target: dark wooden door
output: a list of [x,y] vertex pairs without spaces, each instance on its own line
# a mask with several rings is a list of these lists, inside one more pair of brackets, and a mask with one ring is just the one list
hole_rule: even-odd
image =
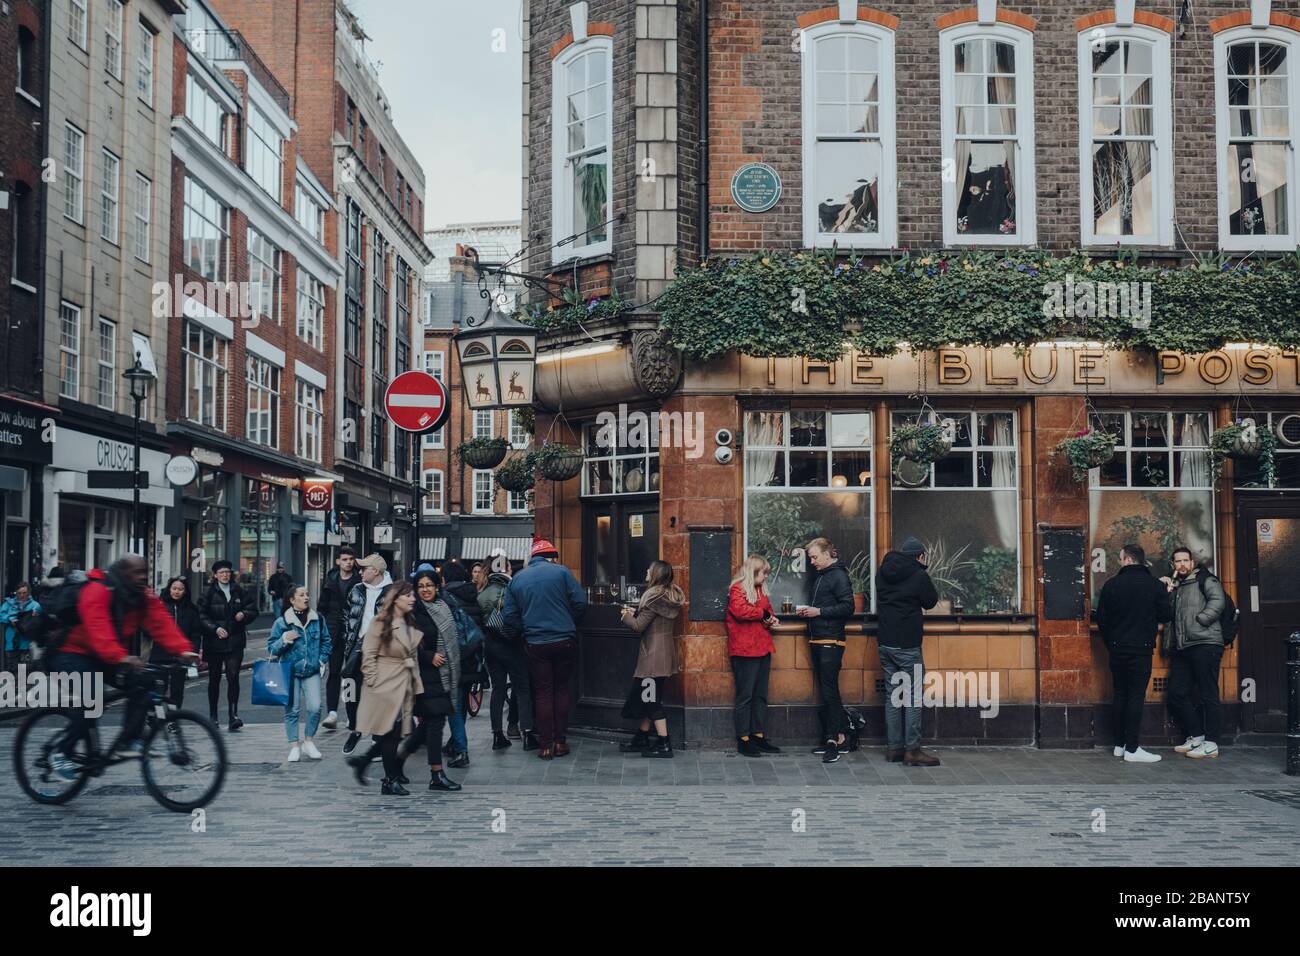
[[1244,731],[1283,732],[1286,710],[1285,663],[1286,637],[1300,627],[1300,495],[1257,495],[1242,493],[1237,496],[1238,603],[1241,609],[1239,641],[1239,681],[1254,680],[1255,702],[1242,702],[1242,727]]

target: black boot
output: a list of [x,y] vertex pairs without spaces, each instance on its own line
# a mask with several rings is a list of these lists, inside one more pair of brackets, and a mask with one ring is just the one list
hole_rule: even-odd
[[371,757],[368,753],[360,755],[354,755],[347,758],[348,765],[353,768],[355,778],[360,785],[367,786],[366,771],[371,761]]
[[470,760],[467,751],[462,751],[457,754],[455,758],[447,763],[447,766],[458,769],[467,768],[470,764]]
[[512,743],[508,737],[500,731],[494,731],[492,749],[495,750],[502,750],[511,747]]
[[381,793],[384,795],[391,795],[404,796],[409,795],[409,791],[405,789],[398,780],[388,778],[384,778],[381,784]]
[[653,736],[650,740],[649,746],[640,754],[644,758],[672,758],[674,754],[669,736]]
[[638,730],[630,741],[619,745],[620,752],[627,753],[638,752],[636,753],[644,752],[650,744],[649,736],[648,732],[644,731]]
[[524,732],[524,740],[523,749],[526,751],[534,751],[540,749],[540,744],[534,731],[531,730]]
[[228,727],[228,731],[232,732],[237,731],[242,727],[244,723],[238,716],[231,712]]
[[434,791],[456,792],[461,790],[462,786],[448,778],[444,772],[440,770],[438,771],[431,771],[431,777],[428,789]]

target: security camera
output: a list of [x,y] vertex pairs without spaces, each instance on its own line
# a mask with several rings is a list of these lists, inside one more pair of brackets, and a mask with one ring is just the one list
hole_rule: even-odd
[[732,444],[734,437],[731,429],[721,428],[715,434],[715,442],[720,446],[728,446]]
[[729,464],[733,458],[733,452],[731,448],[722,445],[715,450],[715,460],[720,464]]

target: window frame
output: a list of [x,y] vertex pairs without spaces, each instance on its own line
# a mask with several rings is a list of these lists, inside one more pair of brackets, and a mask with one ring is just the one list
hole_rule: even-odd
[[[198,323],[187,320],[182,327],[182,340],[184,411],[186,420],[221,431],[225,430],[228,418],[227,414],[229,379],[230,341]],[[211,377],[211,388],[213,396],[211,422],[204,420],[202,407],[195,409],[191,408],[190,400],[193,393],[194,373],[197,369],[201,373],[200,392],[204,390],[207,378]],[[191,331],[198,334],[200,351],[196,352],[190,348]]]
[[[473,469],[471,483],[472,505],[472,514],[495,514],[495,507],[496,486],[493,471],[489,469]],[[484,508],[480,503],[480,497],[483,493],[487,495],[487,504]],[[480,490],[480,479],[486,479],[486,490]]]
[[140,46],[136,56],[137,74],[137,98],[152,109],[154,105],[154,63],[156,34],[142,18],[137,24],[138,29],[137,33]]
[[507,492],[507,514],[527,514],[531,512],[530,497],[532,493],[531,489],[519,492],[511,491]]
[[[803,244],[806,248],[825,247],[835,243],[841,248],[896,248],[898,236],[895,59],[895,31],[873,23],[859,21],[851,24],[832,22],[817,25],[803,30],[801,40],[801,111],[803,206],[802,212]],[[815,188],[816,152],[817,143],[816,62],[815,48],[819,41],[840,35],[863,37],[877,43],[880,54],[877,73],[877,134],[881,149],[881,168],[878,180],[877,201],[879,219],[876,233],[824,233],[820,231],[818,208],[821,192]]]
[[[1279,456],[1283,455],[1300,457],[1300,441],[1293,444],[1284,439],[1279,428],[1281,423],[1294,418],[1300,424],[1300,410],[1289,410],[1282,408],[1268,408],[1261,412],[1256,411],[1249,416],[1254,418],[1259,428],[1266,428],[1274,433],[1277,442],[1275,454]],[[1250,493],[1261,492],[1296,491],[1300,486],[1280,484],[1275,481],[1269,485],[1245,484],[1241,482],[1242,463],[1238,462],[1233,470],[1232,485],[1234,492],[1243,492]]]
[[[273,449],[279,449],[280,409],[283,370],[272,362],[250,351],[246,353],[245,369],[246,397],[245,437],[250,443]],[[261,398],[265,394],[266,404],[263,409]],[[268,441],[261,440],[264,434],[269,437]],[[259,399],[255,408],[255,395]]]
[[[184,114],[186,119],[199,133],[202,137],[218,149],[225,156],[227,147],[227,117],[230,115],[221,101],[209,88],[192,69],[186,72],[186,94]],[[205,125],[214,109],[217,120],[217,138],[213,139]]]
[[296,289],[296,336],[310,347],[318,351],[324,351],[324,318],[326,291],[326,286],[299,263],[297,268]]
[[993,134],[1005,139],[1014,137],[1017,143],[1015,173],[1017,235],[959,233],[956,227],[957,195],[959,171],[955,171],[951,182],[941,175],[943,241],[946,247],[979,246],[1008,247],[1033,247],[1036,243],[1036,145],[1034,107],[1034,37],[1032,32],[1006,23],[989,24],[967,23],[940,31],[940,94],[941,160],[956,159],[956,128],[955,103],[956,87],[955,52],[957,44],[969,39],[987,39],[1012,44],[1015,49],[1016,65],[1016,134]]
[[[88,0],[69,0],[69,31],[68,38],[74,42],[82,51],[88,52],[88,31],[89,23]],[[80,24],[79,35],[74,35],[73,28]]]
[[151,241],[152,181],[137,170],[134,181],[135,189],[135,201],[133,205],[133,213],[134,227],[132,235],[132,251],[137,259],[148,262]]
[[[110,411],[116,411],[117,393],[117,378],[116,367],[118,331],[117,323],[101,315],[96,322],[97,342],[95,405]],[[105,358],[105,332],[110,332],[111,343],[107,362]],[[110,391],[108,402],[104,402],[105,369]]]
[[445,478],[442,469],[436,468],[423,468],[422,473],[422,479],[421,483],[422,491],[421,500],[424,515],[440,515],[445,514]]
[[[434,349],[426,349],[423,354],[422,365],[423,370],[437,378],[440,383],[446,386],[445,375],[446,351]],[[439,427],[436,431],[424,434],[422,438],[423,448],[440,449],[445,448],[446,425]],[[437,369],[432,368],[436,365]]]
[[[1219,248],[1224,251],[1294,251],[1300,238],[1300,227],[1296,224],[1300,213],[1300,184],[1296,181],[1300,166],[1296,160],[1297,139],[1300,120],[1300,66],[1297,62],[1300,46],[1296,32],[1276,27],[1258,29],[1247,25],[1216,33],[1213,43],[1215,132],[1217,189],[1218,234]],[[1231,139],[1229,132],[1227,53],[1229,46],[1242,41],[1275,43],[1287,49],[1288,126],[1287,174],[1289,230],[1286,234],[1255,236],[1231,234],[1229,225],[1227,152]]]
[[[295,377],[295,404],[296,408],[295,443],[295,453],[298,457],[318,464],[322,462],[324,425],[325,390],[301,377]],[[315,397],[315,403],[303,401]]]
[[[59,397],[76,401],[80,400],[80,364],[82,337],[81,319],[82,308],[62,299],[59,308],[60,321]],[[69,345],[69,327],[75,332],[75,340]]]
[[[222,282],[226,281],[230,273],[231,236],[229,231],[230,211],[213,192],[188,173],[183,184],[182,207],[182,260],[185,266],[209,281]],[[216,231],[218,248],[215,260],[215,274],[210,276],[201,268],[204,264],[204,253],[200,250],[199,263],[200,268],[196,268],[189,255],[188,247],[195,237],[190,231],[191,217]],[[192,189],[195,196],[205,198],[215,205],[220,222],[215,222],[208,217],[207,211],[195,206],[191,199]],[[209,240],[204,229],[205,235],[198,236],[201,246],[205,246]]]
[[[473,413],[472,426],[472,438],[483,438],[492,439],[496,437],[495,430],[495,414],[493,410],[487,409],[475,409]],[[486,429],[480,425],[486,420]]]
[[[255,105],[249,105],[245,126],[248,134],[246,147],[245,170],[257,185],[278,203],[282,202],[284,170],[284,138],[265,115]],[[266,180],[272,168],[276,172],[270,188]]]
[[[1088,491],[1170,491],[1174,492],[1203,491],[1215,492],[1216,483],[1212,475],[1207,485],[1182,485],[1174,483],[1178,468],[1176,455],[1203,451],[1208,459],[1210,455],[1209,440],[1216,428],[1213,407],[1160,408],[1140,407],[1112,407],[1104,405],[1094,410],[1097,416],[1123,415],[1124,431],[1115,447],[1115,455],[1123,457],[1125,465],[1125,485],[1103,484],[1099,481],[1101,466],[1089,470]],[[1145,451],[1166,452],[1169,456],[1170,467],[1165,484],[1135,485],[1132,481],[1134,468],[1131,455]],[[1132,440],[1133,417],[1137,415],[1165,415],[1168,444],[1159,446],[1151,445],[1133,445]],[[1206,445],[1177,445],[1174,440],[1174,416],[1193,414],[1207,416]],[[1089,421],[1089,426],[1095,428],[1098,423]]]
[[[120,232],[121,224],[120,209],[121,187],[121,159],[105,147],[101,154],[103,163],[101,183],[101,223],[100,236],[114,245],[120,245]],[[111,184],[112,192],[108,191]],[[110,168],[113,174],[110,178]]]
[[[85,225],[85,133],[70,122],[65,122],[64,163],[65,186],[64,193],[64,217],[80,225]],[[74,147],[74,135],[77,161],[74,165],[69,156]],[[75,197],[75,216],[68,209],[70,201]],[[75,164],[76,172],[72,171]]]
[[[253,307],[253,317],[264,316],[277,325],[282,324],[282,307],[283,251],[270,240],[268,236],[250,223],[247,228],[247,248],[249,260],[249,277],[250,303]],[[271,313],[262,310],[263,287],[266,283],[262,277],[268,271],[271,277]],[[255,250],[259,248],[270,250],[270,262]]]
[[[104,30],[106,60],[105,65],[106,71],[115,79],[122,81],[124,77],[124,57],[123,37],[125,16],[123,3],[119,0],[106,0],[107,14]],[[117,32],[112,29],[115,23]]]
[[[557,264],[576,259],[587,259],[610,254],[613,249],[615,225],[613,185],[614,179],[614,141],[613,126],[614,80],[613,71],[614,53],[612,36],[596,35],[570,45],[552,61],[551,152],[552,178],[551,211],[552,235],[552,263]],[[606,90],[604,151],[606,155],[607,181],[606,214],[607,225],[604,239],[597,241],[576,240],[561,246],[558,242],[574,234],[571,161],[566,141],[567,123],[564,119],[568,92],[566,80],[568,66],[575,60],[600,51],[605,53],[606,70],[604,76]],[[586,144],[579,155],[586,154]]]
[[[1106,25],[1106,41],[1143,42],[1152,44],[1152,88],[1153,134],[1151,138],[1153,152],[1152,169],[1156,179],[1152,195],[1155,233],[1127,236],[1098,235],[1095,231],[1094,165],[1093,98],[1092,30],[1083,31],[1078,34],[1078,58],[1080,209],[1081,239],[1083,246],[1106,246],[1169,247],[1174,242],[1174,181],[1170,36],[1164,30],[1139,24],[1120,26]],[[1108,138],[1119,142],[1146,137],[1116,136]]]
[[[580,497],[586,499],[611,500],[650,496],[661,497],[661,448],[653,432],[653,419],[648,419],[644,447],[636,449],[631,454],[621,454],[617,439],[607,447],[601,447],[598,441],[601,425],[595,422],[586,423],[581,429],[581,447],[583,454],[580,490]],[[637,491],[627,491],[622,488],[624,471],[621,462],[638,462],[643,469],[645,486]],[[607,492],[591,491],[591,465],[597,462],[609,462],[612,491]],[[654,412],[647,410],[645,414],[649,416]]]

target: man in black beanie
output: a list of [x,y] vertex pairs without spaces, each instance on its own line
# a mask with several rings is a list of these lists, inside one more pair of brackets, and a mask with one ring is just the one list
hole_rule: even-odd
[[[939,759],[921,750],[921,700],[924,672],[922,656],[922,612],[934,607],[938,601],[937,591],[925,568],[925,547],[916,537],[908,537],[897,550],[888,552],[882,560],[876,583],[879,653],[885,677],[885,710],[887,741],[887,761],[902,761],[909,766],[939,766]],[[897,696],[906,706],[906,710],[894,702]]]

